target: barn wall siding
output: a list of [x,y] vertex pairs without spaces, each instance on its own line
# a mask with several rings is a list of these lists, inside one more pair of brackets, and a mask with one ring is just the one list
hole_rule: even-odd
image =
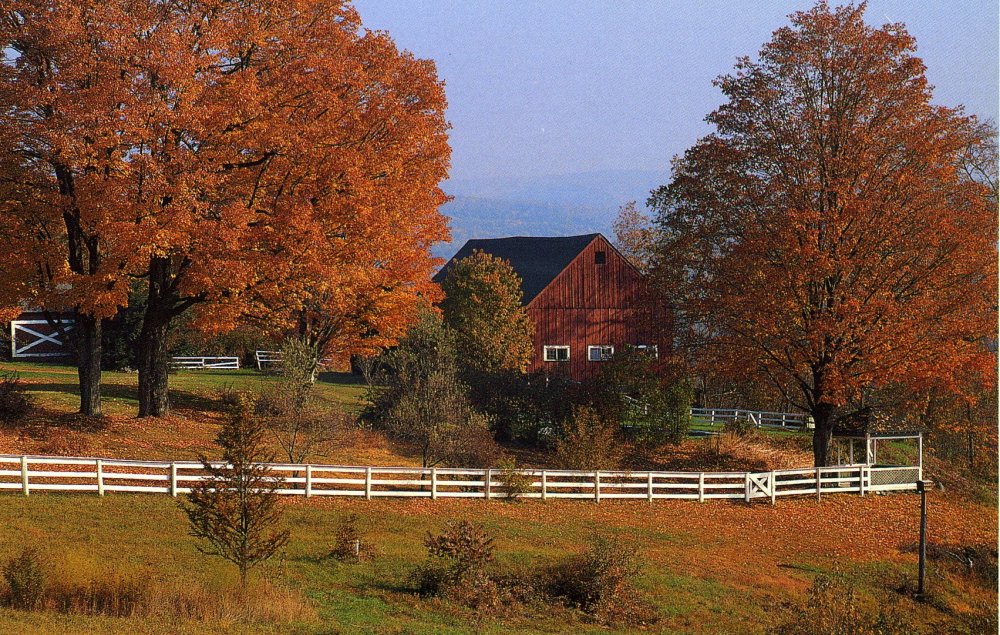
[[[636,270],[601,236],[592,242],[528,306],[528,312],[535,324],[535,351],[532,369],[583,379],[591,377],[600,371],[602,363],[587,361],[588,345],[613,345],[618,352],[624,345],[655,344],[646,326],[648,322],[639,306],[645,283]],[[543,362],[544,345],[570,345],[570,360],[566,362]],[[596,251],[605,251],[605,264],[595,264]]]

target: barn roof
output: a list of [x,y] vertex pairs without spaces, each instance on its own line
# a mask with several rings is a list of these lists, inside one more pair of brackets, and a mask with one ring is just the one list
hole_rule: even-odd
[[584,235],[560,237],[514,237],[491,239],[473,239],[468,241],[434,277],[435,282],[442,282],[453,263],[472,254],[477,249],[509,262],[522,280],[523,304],[527,305],[557,276],[568,266],[573,259],[601,234],[594,233]]

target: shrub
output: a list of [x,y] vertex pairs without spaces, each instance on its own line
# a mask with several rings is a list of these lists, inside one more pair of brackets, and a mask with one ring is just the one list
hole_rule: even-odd
[[723,428],[723,433],[726,433],[741,437],[749,437],[757,434],[757,428],[747,416],[743,418],[735,418],[724,423]]
[[352,513],[340,522],[337,532],[335,545],[329,556],[341,562],[356,563],[373,559],[377,556],[374,546],[367,540],[363,540],[358,527],[359,515]]
[[826,576],[819,576],[815,580],[804,603],[791,606],[787,620],[772,630],[773,635],[907,635],[915,630],[895,607],[881,604],[875,609],[867,608],[860,603],[852,586],[837,582]]
[[44,603],[46,587],[46,574],[37,551],[31,548],[26,548],[19,555],[7,561],[3,569],[3,575],[9,589],[8,602],[12,607],[23,610],[32,610],[41,607]]
[[417,571],[418,590],[422,596],[442,595],[447,587],[464,583],[470,578],[481,579],[485,577],[487,568],[494,562],[494,541],[482,525],[462,521],[448,521],[442,534],[435,536],[429,533],[424,542],[432,561]]
[[520,497],[530,491],[533,481],[532,477],[523,473],[521,467],[513,457],[507,457],[500,464],[500,473],[499,477],[500,483],[499,491],[506,500],[516,501]]
[[634,585],[640,571],[635,548],[617,540],[595,535],[586,551],[552,567],[543,578],[548,594],[563,601],[567,605],[581,610],[606,623],[640,624],[654,621],[656,616],[651,606],[640,597]]
[[624,448],[616,434],[617,424],[601,418],[592,407],[579,407],[574,410],[572,419],[556,445],[556,462],[560,468],[575,470],[606,470],[619,468],[624,456]]
[[33,408],[33,403],[30,397],[26,394],[24,385],[16,372],[0,372],[0,423],[7,425],[16,425],[23,421],[31,412]]
[[220,389],[216,393],[217,398],[224,410],[230,410],[239,406],[241,396],[241,392],[237,389],[233,383],[227,383]]

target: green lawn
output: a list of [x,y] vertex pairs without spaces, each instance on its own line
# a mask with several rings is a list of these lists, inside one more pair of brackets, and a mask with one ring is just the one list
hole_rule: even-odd
[[[228,387],[240,390],[259,390],[273,384],[277,377],[252,369],[233,370],[183,370],[170,373],[169,380],[171,405],[179,409],[200,410],[213,410],[218,392]],[[71,366],[25,362],[0,362],[0,371],[15,371],[29,386],[29,392],[35,395],[42,406],[64,411],[71,411],[79,407],[79,388],[76,368]],[[137,374],[105,370],[102,374],[102,402],[106,415],[134,415],[138,407]],[[321,400],[349,407],[356,407],[365,392],[359,377],[344,373],[321,373],[317,382],[315,392]]]
[[[765,633],[768,625],[790,617],[782,605],[802,598],[814,575],[825,572],[854,583],[865,601],[881,600],[900,579],[915,572],[915,559],[899,549],[915,537],[915,498],[900,496],[816,502],[810,499],[783,501],[777,506],[669,501],[651,506],[641,503],[532,502],[516,504],[475,501],[406,501],[286,500],[286,521],[293,538],[284,555],[256,574],[297,597],[302,610],[288,621],[179,620],[91,617],[0,610],[0,632],[67,633],[85,632],[348,633],[586,633],[627,632],[599,626],[577,612],[557,607],[529,609],[504,620],[478,619],[472,610],[416,596],[408,577],[425,556],[423,536],[440,530],[446,520],[464,518],[482,522],[496,538],[500,563],[536,568],[578,551],[596,530],[633,543],[644,564],[639,586],[661,615],[654,633]],[[180,588],[215,593],[236,583],[234,567],[198,552],[175,500],[165,496],[41,494],[27,498],[4,494],[0,508],[0,558],[8,557],[27,545],[37,545],[56,569],[78,578],[115,576],[144,579],[165,594]],[[946,607],[922,606],[898,595],[905,609],[928,626],[916,632],[935,633],[942,624],[960,625],[970,589],[966,583],[939,576],[934,583]],[[339,521],[351,511],[360,514],[362,528],[380,552],[375,561],[352,566],[326,559]],[[970,532],[968,519],[955,528],[972,540],[990,536],[996,523]],[[869,535],[850,541],[845,537],[865,526]],[[890,528],[878,519],[900,521],[903,525]],[[824,527],[830,542],[815,537]],[[972,589],[978,597],[990,597],[981,589]],[[989,513],[978,512],[987,526]]]

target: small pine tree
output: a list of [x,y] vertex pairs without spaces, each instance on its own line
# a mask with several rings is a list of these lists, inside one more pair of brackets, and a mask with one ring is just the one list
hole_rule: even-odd
[[202,456],[201,461],[209,477],[193,486],[182,508],[188,516],[191,534],[208,542],[208,547],[198,547],[202,553],[219,556],[235,564],[239,569],[241,584],[245,589],[249,570],[270,558],[288,542],[288,530],[277,530],[282,515],[277,492],[281,483],[264,464],[274,460],[263,444],[266,428],[260,420],[252,415],[252,408],[247,397],[242,397],[215,441],[223,450],[222,465],[214,465]]

